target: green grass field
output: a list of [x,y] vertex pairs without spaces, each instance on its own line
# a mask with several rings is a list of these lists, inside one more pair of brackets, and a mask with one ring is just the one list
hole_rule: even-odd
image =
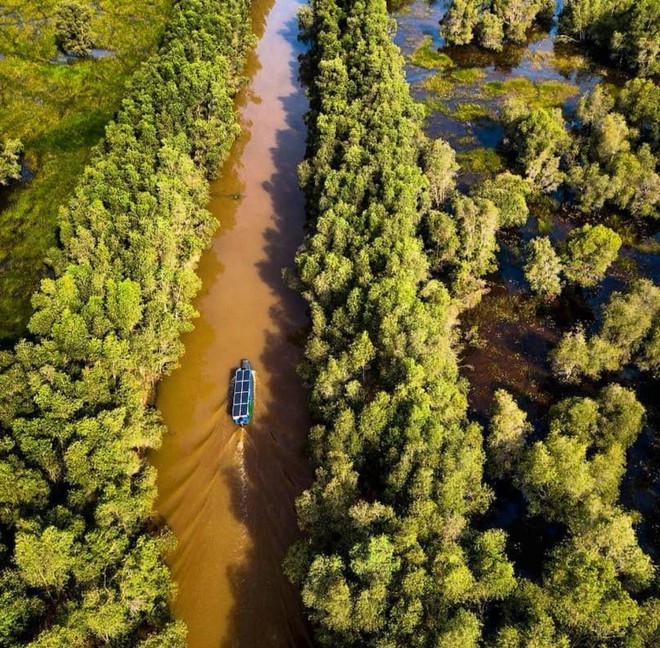
[[43,275],[45,258],[50,247],[55,244],[58,209],[70,196],[94,146],[103,136],[105,126],[120,105],[126,82],[140,62],[155,52],[170,6],[169,0],[104,0],[88,1],[94,12],[92,27],[95,48],[111,50],[112,54],[103,58],[82,60],[71,63],[53,62],[57,54],[54,38],[54,16],[57,0],[5,0],[0,7],[0,139],[21,138],[25,147],[25,163],[32,177],[29,182],[0,190],[0,340],[8,341],[22,334],[30,314],[30,296]]

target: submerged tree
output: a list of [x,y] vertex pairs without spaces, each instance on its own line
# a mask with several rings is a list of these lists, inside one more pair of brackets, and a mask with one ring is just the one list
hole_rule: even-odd
[[90,53],[92,46],[91,26],[92,12],[89,6],[77,0],[63,0],[57,7],[55,21],[56,34],[55,38],[57,47],[64,53],[82,57],[86,56]]
[[585,287],[593,287],[604,277],[607,270],[617,257],[622,241],[617,233],[601,224],[595,226],[587,225],[572,231],[568,239],[565,252],[563,256],[564,272],[568,280]]
[[12,139],[0,143],[0,185],[8,185],[11,181],[20,179],[21,175],[21,170],[20,157],[23,151],[23,146],[20,140]]
[[561,261],[554,249],[548,237],[537,237],[530,242],[527,249],[527,256],[524,268],[525,277],[533,292],[546,299],[553,299],[560,294],[562,287],[560,276],[562,269]]
[[588,339],[581,330],[565,335],[551,355],[553,371],[564,382],[575,382],[584,376],[597,379],[604,371],[616,371],[633,360],[640,368],[656,373],[660,364],[660,346],[658,342],[658,330],[660,326],[660,289],[648,280],[640,280],[635,282],[628,293],[614,293],[604,309],[602,326],[600,331]]
[[514,399],[507,391],[500,389],[495,392],[493,409],[487,441],[491,475],[501,478],[510,476],[521,457],[526,443],[526,438],[531,431],[531,426],[527,421],[527,416],[518,406]]

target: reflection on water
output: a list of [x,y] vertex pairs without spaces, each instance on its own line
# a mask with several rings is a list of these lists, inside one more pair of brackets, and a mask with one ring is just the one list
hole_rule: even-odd
[[[298,82],[297,0],[277,0],[272,7],[256,6],[255,27],[262,39],[246,70],[252,81],[238,101],[244,131],[218,181],[212,185],[211,210],[221,223],[211,250],[203,256],[198,271],[204,286],[195,306],[200,314],[193,332],[182,337],[186,351],[179,368],[159,386],[158,405],[170,433],[153,461],[158,470],[159,510],[180,542],[169,561],[179,589],[173,607],[175,615],[188,623],[190,648],[305,646],[311,644],[297,594],[282,573],[281,562],[297,531],[293,500],[311,480],[304,449],[307,430],[307,397],[295,372],[301,351],[298,341],[306,324],[305,303],[285,287],[280,271],[291,263],[303,235],[304,203],[297,185],[296,164],[303,158],[305,131],[301,117],[308,105]],[[254,422],[243,431],[234,425],[227,412],[229,384],[234,370],[243,357],[250,359],[257,376]]]

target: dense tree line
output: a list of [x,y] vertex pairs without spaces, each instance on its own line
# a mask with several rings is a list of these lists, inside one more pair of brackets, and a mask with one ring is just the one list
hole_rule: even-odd
[[[307,537],[291,549],[285,568],[300,588],[305,606],[316,629],[320,646],[477,646],[481,635],[481,613],[487,602],[504,597],[514,586],[512,567],[504,556],[505,535],[499,530],[478,531],[470,526],[470,517],[486,508],[491,496],[482,483],[483,452],[480,428],[466,420],[466,388],[458,373],[453,328],[458,304],[448,288],[461,267],[487,268],[491,253],[481,256],[480,246],[498,226],[500,213],[492,199],[453,195],[454,154],[446,144],[427,142],[420,131],[421,111],[411,99],[402,70],[403,60],[390,39],[390,27],[384,0],[347,1],[315,0],[302,16],[303,35],[311,41],[310,66],[311,72],[308,155],[299,172],[307,198],[310,231],[297,257],[296,283],[309,303],[312,321],[302,372],[311,387],[312,417],[311,448],[316,467],[315,483],[298,501],[299,522]],[[448,243],[457,244],[457,258],[445,282],[431,276],[422,233],[436,232],[435,261],[442,264]]]
[[[640,434],[645,412],[633,392],[618,385],[606,386],[596,398],[567,398],[551,409],[547,428],[533,429],[510,393],[498,391],[487,440],[488,470],[493,481],[513,484],[525,499],[527,520],[542,518],[554,535],[550,548],[538,550],[539,574],[514,573],[504,531],[474,524],[493,496],[481,481],[485,457],[479,428],[466,419],[465,387],[457,371],[454,326],[456,317],[483,288],[483,276],[494,268],[498,229],[523,224],[529,215],[528,196],[539,189],[536,179],[562,172],[561,159],[554,165],[543,148],[516,138],[530,163],[542,156],[538,174],[504,172],[462,194],[455,190],[456,158],[447,143],[427,140],[402,77],[399,52],[390,44],[383,3],[317,0],[300,16],[303,35],[310,41],[311,101],[307,157],[299,171],[307,199],[310,230],[297,258],[296,285],[309,303],[312,324],[301,372],[310,385],[314,425],[309,439],[317,473],[312,487],[298,500],[299,521],[306,537],[292,548],[286,562],[287,573],[299,586],[320,646],[419,647],[567,648],[582,645],[650,647],[658,641],[658,600],[652,596],[655,568],[635,537],[637,517],[619,503],[627,451]],[[602,225],[576,227],[559,253],[542,237],[530,244],[528,278],[548,297],[560,292],[563,281],[591,287],[601,279],[622,244],[617,234]],[[553,133],[545,114],[520,129],[523,135],[554,137],[570,148],[573,142],[562,120]],[[641,286],[648,294],[626,311],[646,310],[636,337],[651,339],[655,287]],[[619,321],[603,325],[602,336],[612,347],[637,353],[631,332],[615,337],[623,327]]]
[[212,0],[181,0],[175,4],[160,53],[136,72],[116,120],[109,127],[71,202],[60,212],[61,246],[52,255],[52,274],[33,297],[34,313],[29,326],[30,336],[0,358],[0,645],[41,647],[138,646],[145,648],[184,646],[185,628],[169,619],[168,602],[175,591],[162,555],[172,543],[167,533],[159,532],[153,516],[155,474],[146,459],[147,451],[158,446],[163,428],[149,400],[156,381],[181,353],[180,334],[191,327],[191,298],[199,286],[193,268],[215,225],[206,210],[208,179],[218,168],[238,132],[232,99],[240,84],[244,55],[253,42],[248,2],[241,0],[219,3]]

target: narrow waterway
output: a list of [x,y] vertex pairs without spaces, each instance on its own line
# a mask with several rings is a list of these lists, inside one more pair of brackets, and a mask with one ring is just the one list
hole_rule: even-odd
[[[297,535],[294,500],[311,479],[305,455],[307,396],[295,372],[306,318],[304,302],[283,284],[282,267],[290,266],[303,235],[303,198],[297,186],[296,165],[303,158],[305,132],[302,116],[308,105],[298,80],[297,0],[256,0],[253,19],[260,42],[247,67],[250,83],[237,102],[244,131],[212,191],[211,210],[221,223],[211,249],[203,256],[198,271],[204,286],[195,306],[199,313],[194,331],[184,336],[185,354],[178,369],[160,384],[157,403],[169,432],[153,461],[158,470],[158,510],[178,539],[178,547],[168,559],[179,589],[173,612],[188,625],[190,648],[307,646],[310,642],[297,593],[284,577],[281,566],[286,550]],[[232,423],[227,410],[230,378],[241,358],[249,358],[256,371],[255,421],[243,432]]]

